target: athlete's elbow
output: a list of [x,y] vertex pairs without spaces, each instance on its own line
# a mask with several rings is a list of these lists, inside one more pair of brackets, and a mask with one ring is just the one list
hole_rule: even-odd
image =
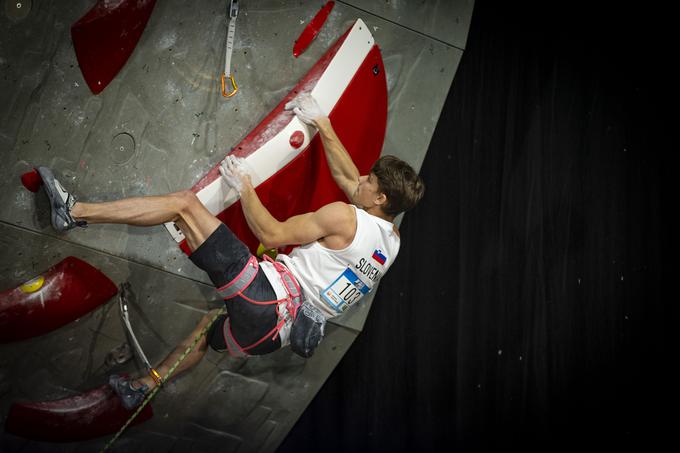
[[277,248],[280,246],[277,241],[273,238],[268,236],[264,236],[260,238],[260,241],[264,249],[272,249]]
[[261,243],[265,249],[272,249],[277,248],[286,244],[280,232],[276,229],[271,229],[271,230],[264,232],[259,237]]

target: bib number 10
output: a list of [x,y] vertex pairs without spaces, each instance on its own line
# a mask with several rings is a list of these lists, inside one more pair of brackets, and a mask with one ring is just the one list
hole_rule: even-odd
[[337,279],[322,292],[322,297],[332,308],[338,312],[343,312],[348,309],[351,305],[359,301],[363,295],[367,294],[371,289],[348,267]]

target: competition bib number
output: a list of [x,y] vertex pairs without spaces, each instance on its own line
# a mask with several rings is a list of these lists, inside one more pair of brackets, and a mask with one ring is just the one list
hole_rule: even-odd
[[344,312],[353,304],[359,301],[361,297],[369,292],[370,288],[348,267],[335,281],[322,292],[321,296],[330,306],[338,312]]

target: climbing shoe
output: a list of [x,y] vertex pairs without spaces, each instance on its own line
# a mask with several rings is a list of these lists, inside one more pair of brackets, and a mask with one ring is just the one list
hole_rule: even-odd
[[70,212],[76,201],[75,197],[64,189],[60,182],[54,176],[51,170],[46,167],[38,167],[37,170],[44,183],[45,191],[50,201],[51,211],[51,222],[54,229],[58,232],[67,231],[77,226],[84,227],[88,224],[84,221],[77,221],[72,217]]
[[130,410],[141,404],[144,399],[145,395],[148,390],[148,386],[144,385],[139,388],[133,388],[131,380],[126,376],[114,375],[109,376],[109,385],[113,388],[114,392],[118,395],[124,407],[128,410]]

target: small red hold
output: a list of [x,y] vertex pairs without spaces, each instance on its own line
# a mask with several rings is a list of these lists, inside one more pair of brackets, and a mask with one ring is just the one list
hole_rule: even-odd
[[32,192],[38,192],[43,182],[39,174],[35,168],[32,171],[22,174],[21,179],[23,185],[27,189]]
[[291,135],[289,142],[292,147],[296,149],[300,148],[304,142],[305,138],[304,134],[302,131],[298,130]]
[[314,39],[322,28],[335,4],[335,1],[327,1],[325,5],[321,8],[295,41],[293,51],[293,56],[296,58],[304,52],[309,45]]
[[191,255],[193,251],[190,249],[185,239],[184,241],[180,242],[180,248],[187,256]]

